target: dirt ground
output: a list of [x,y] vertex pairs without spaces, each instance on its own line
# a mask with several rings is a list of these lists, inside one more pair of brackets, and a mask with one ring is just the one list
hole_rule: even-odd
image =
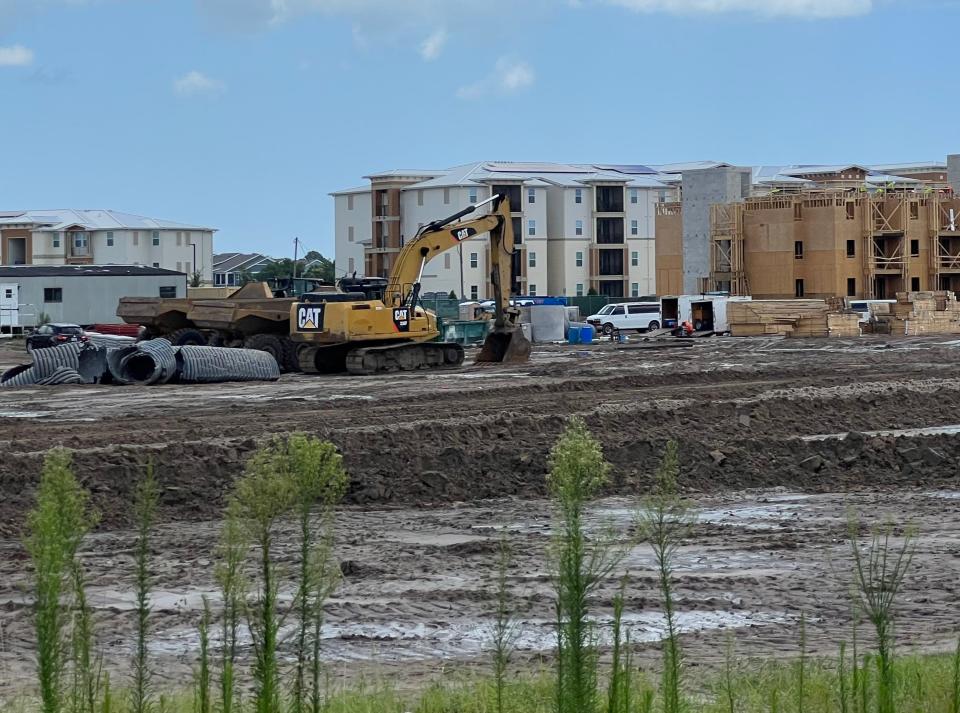
[[[326,653],[339,675],[402,670],[406,679],[477,661],[485,649],[493,595],[491,581],[501,531],[513,542],[516,555],[510,581],[524,625],[519,649],[531,663],[550,651],[549,579],[544,561],[551,526],[544,482],[547,453],[569,415],[581,415],[600,440],[613,467],[609,498],[598,505],[596,519],[629,528],[634,497],[645,490],[666,440],[680,441],[683,487],[700,507],[701,521],[678,566],[684,627],[693,662],[710,664],[722,658],[727,631],[736,631],[739,651],[752,656],[795,653],[800,612],[806,612],[811,648],[826,652],[849,633],[845,520],[847,507],[918,524],[921,534],[915,577],[906,595],[899,635],[908,643],[943,648],[955,634],[960,528],[960,341],[944,339],[888,339],[875,337],[847,340],[708,339],[687,348],[656,348],[652,343],[539,348],[525,367],[476,366],[440,373],[358,378],[287,375],[278,383],[198,386],[30,388],[0,392],[0,576],[0,679],[10,691],[30,670],[29,621],[23,590],[26,562],[17,539],[45,450],[58,444],[74,449],[77,471],[103,514],[103,524],[86,553],[110,662],[123,668],[131,650],[129,500],[140,466],[152,458],[164,490],[157,553],[159,572],[155,651],[167,678],[179,677],[193,665],[197,642],[194,627],[201,594],[211,594],[211,554],[224,494],[250,452],[272,434],[301,430],[328,438],[341,449],[351,480],[346,507],[338,522],[338,547],[346,578],[329,607]],[[659,624],[648,549],[633,548],[624,566],[631,572],[627,606],[637,641],[657,639]],[[596,598],[601,616],[606,616],[617,579],[611,579]],[[17,346],[0,347],[0,367],[18,362]]]

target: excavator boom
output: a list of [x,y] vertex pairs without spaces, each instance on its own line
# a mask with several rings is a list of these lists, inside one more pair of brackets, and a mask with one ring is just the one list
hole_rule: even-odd
[[[490,233],[491,277],[495,301],[494,326],[475,361],[479,363],[515,363],[528,361],[531,347],[519,326],[519,310],[510,304],[512,254],[515,247],[509,200],[497,194],[485,201],[468,207],[448,217],[424,225],[400,253],[390,275],[384,301],[394,308],[406,306],[413,308],[418,300],[424,266],[435,256],[471,238],[486,233]],[[491,205],[491,213],[472,220],[461,220],[487,204]]]

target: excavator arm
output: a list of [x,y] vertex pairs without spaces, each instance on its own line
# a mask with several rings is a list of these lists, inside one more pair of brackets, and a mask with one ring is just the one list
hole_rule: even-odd
[[[518,327],[519,310],[510,305],[511,271],[512,256],[515,248],[509,200],[499,195],[494,195],[490,199],[467,207],[449,217],[423,225],[414,238],[403,247],[391,271],[383,302],[392,307],[408,306],[413,310],[418,302],[424,268],[431,259],[469,239],[486,233],[490,234],[491,275],[495,304],[494,327],[477,358],[477,362],[506,362],[527,361],[531,347]],[[486,204],[491,204],[491,213],[471,220],[462,220]]]

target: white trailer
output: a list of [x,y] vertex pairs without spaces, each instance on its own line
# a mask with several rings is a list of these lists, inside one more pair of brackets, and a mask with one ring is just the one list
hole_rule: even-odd
[[19,292],[19,286],[16,284],[0,284],[0,335],[7,335],[12,334],[20,329]]
[[752,296],[707,295],[689,295],[667,296],[661,298],[661,315],[664,327],[673,329],[678,328],[685,321],[691,322],[696,332],[708,332],[716,334],[729,333],[726,306],[729,301],[752,301]]

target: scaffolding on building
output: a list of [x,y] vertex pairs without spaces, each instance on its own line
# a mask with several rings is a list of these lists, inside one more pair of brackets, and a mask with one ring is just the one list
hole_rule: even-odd
[[744,261],[743,203],[732,203],[711,205],[711,265],[708,289],[712,291],[725,291],[732,295],[749,295],[749,288]]

